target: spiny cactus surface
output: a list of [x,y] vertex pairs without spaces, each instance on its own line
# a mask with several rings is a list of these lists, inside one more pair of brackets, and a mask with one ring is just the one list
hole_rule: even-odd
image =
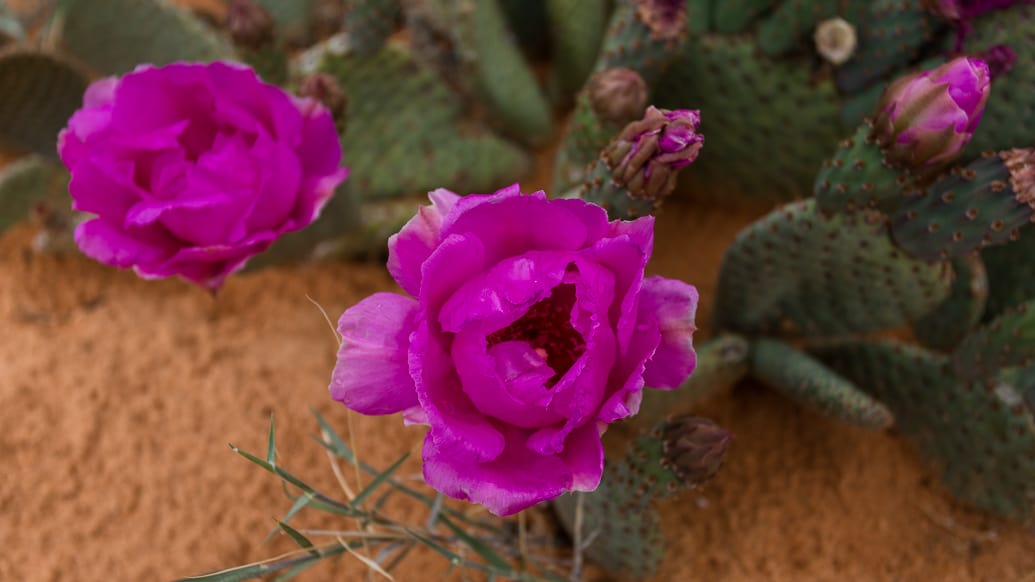
[[227,41],[183,9],[164,0],[61,0],[56,15],[56,28],[54,34],[59,48],[83,62],[99,74],[118,74],[129,72],[141,63],[160,65],[181,61],[235,60],[237,56]]
[[349,125],[342,142],[346,162],[353,173],[345,185],[367,199],[419,194],[447,184],[459,192],[485,191],[514,180],[525,172],[529,163],[528,155],[518,147],[463,119],[461,102],[437,76],[420,66],[401,48],[389,46],[373,56],[331,56],[323,63],[323,69],[337,78],[349,97]]
[[954,279],[949,296],[932,311],[917,321],[913,326],[913,331],[918,340],[927,347],[942,351],[952,350],[967,333],[981,321],[988,297],[988,280],[983,261],[979,255],[973,254],[951,260]]
[[750,370],[751,375],[773,389],[812,409],[839,420],[867,428],[881,429],[890,427],[894,421],[893,413],[880,402],[859,389],[853,383],[805,353],[777,340],[758,339],[751,345]]
[[[581,513],[581,536],[593,540],[586,549],[587,555],[610,572],[636,578],[644,578],[654,573],[664,553],[664,542],[653,501],[699,485],[712,477],[718,469],[729,445],[731,435],[707,419],[689,416],[681,416],[661,422],[637,438],[623,458],[607,463],[601,483],[596,491],[583,495]],[[575,531],[579,500],[575,495],[568,495],[555,500],[554,504],[563,525],[570,533]]]
[[988,246],[1006,243],[1019,237],[1021,228],[1031,222],[1033,210],[1026,197],[1035,196],[1031,186],[1031,179],[1020,181],[1012,180],[1009,167],[1014,164],[1024,167],[1035,166],[1035,150],[1011,150],[984,156],[965,167],[956,169],[933,184],[928,190],[906,200],[899,209],[891,224],[891,231],[897,245],[910,254],[919,258],[933,260],[957,257]]
[[749,333],[784,335],[826,336],[874,331],[914,321],[934,309],[949,293],[951,286],[951,267],[947,264],[933,264],[908,257],[893,245],[880,218],[872,221],[866,216],[836,216],[827,218],[817,211],[814,199],[784,206],[747,228],[727,250],[720,275],[717,296],[717,322],[720,328]]
[[981,508],[1020,520],[1030,519],[1035,513],[1035,419],[1030,408],[1021,400],[1014,378],[1004,375],[968,381],[953,375],[947,358],[920,348],[893,342],[864,342],[860,341],[822,348],[816,352],[827,363],[891,408],[895,415],[897,429],[913,441],[924,454],[938,465],[944,484],[956,495]]
[[82,105],[83,94],[87,85],[86,76],[76,67],[64,60],[45,53],[29,50],[13,49],[0,53],[0,138],[0,145],[33,152],[57,160],[57,135],[74,111]]
[[690,39],[681,58],[670,66],[667,73],[653,89],[653,104],[667,108],[692,107],[706,112],[701,130],[709,137],[708,145],[688,178],[691,184],[705,184],[727,196],[730,190],[757,200],[785,200],[805,195],[819,165],[842,133],[838,120],[838,103],[835,89],[830,81],[812,81],[807,68],[794,63],[772,60],[758,54],[757,47],[751,37],[712,35]]

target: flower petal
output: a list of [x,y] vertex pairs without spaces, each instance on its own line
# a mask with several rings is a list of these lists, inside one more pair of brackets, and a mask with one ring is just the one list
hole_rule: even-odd
[[681,281],[655,276],[644,279],[640,295],[640,321],[648,320],[658,327],[660,334],[660,343],[645,368],[644,379],[647,385],[656,388],[675,388],[687,380],[696,366],[696,355],[693,345],[693,334],[696,330],[695,317],[698,300],[697,290],[692,286]]
[[364,414],[390,414],[402,411],[418,404],[415,387],[408,368],[407,355],[411,334],[415,331],[420,314],[415,300],[392,293],[376,293],[345,311],[339,320],[338,330],[342,338],[329,389],[333,398],[351,409]]
[[572,489],[573,471],[560,457],[539,455],[524,446],[525,432],[508,426],[504,431],[506,446],[499,456],[486,462],[474,462],[457,452],[458,443],[444,446],[428,434],[423,449],[423,471],[425,480],[429,485],[451,497],[480,504],[497,516],[508,516],[535,505],[555,498]]
[[474,407],[467,395],[462,390],[455,366],[449,355],[448,338],[435,331],[426,319],[418,325],[416,333],[412,336],[408,357],[409,368],[420,404],[424,410],[427,423],[432,427],[428,436],[441,446],[456,443],[449,448],[460,456],[482,462],[499,457],[504,447],[503,436],[492,422]]
[[421,282],[421,269],[423,264],[436,249],[441,241],[440,233],[443,220],[460,198],[457,194],[444,189],[438,189],[429,194],[432,205],[419,207],[416,215],[407,222],[399,232],[391,236],[388,241],[389,256],[387,265],[389,272],[402,288],[415,297],[419,295]]

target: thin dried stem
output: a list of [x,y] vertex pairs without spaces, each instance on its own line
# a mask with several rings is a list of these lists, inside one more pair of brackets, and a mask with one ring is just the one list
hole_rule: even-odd
[[584,514],[584,492],[576,492],[576,503],[573,528],[573,554],[572,567],[570,578],[571,582],[580,582],[582,577],[583,559],[583,553],[588,544],[584,545],[582,533]]

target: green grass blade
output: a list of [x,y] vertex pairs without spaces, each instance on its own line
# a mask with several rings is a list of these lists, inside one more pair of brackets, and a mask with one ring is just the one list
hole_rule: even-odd
[[458,538],[489,564],[509,576],[513,575],[513,569],[512,565],[498,554],[488,545],[482,541],[472,536],[455,524],[444,515],[439,515],[439,521],[455,534]]
[[275,466],[275,438],[274,417],[271,412],[268,434],[268,440],[266,460],[271,466]]
[[278,527],[288,535],[301,547],[310,551],[311,555],[318,557],[321,555],[319,553],[315,548],[314,544],[305,536],[287,524],[281,521],[277,521]]
[[363,501],[373,493],[379,486],[387,481],[396,470],[400,467],[403,462],[409,458],[410,452],[404,454],[395,462],[385,470],[376,476],[374,480],[366,487],[358,493],[351,503],[351,507],[356,508],[360,507]]

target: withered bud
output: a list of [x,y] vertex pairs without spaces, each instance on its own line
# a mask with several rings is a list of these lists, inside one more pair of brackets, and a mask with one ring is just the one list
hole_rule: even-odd
[[231,38],[236,45],[253,50],[259,50],[273,43],[274,37],[275,24],[272,17],[265,7],[251,0],[231,0],[227,10],[226,25]]
[[686,6],[687,0],[635,0],[637,16],[650,29],[652,38],[660,40],[676,39],[684,35],[686,31]]
[[1000,152],[999,157],[1003,160],[1010,175],[1010,184],[1017,202],[1028,205],[1035,209],[1035,148],[1018,148]]
[[814,41],[817,52],[825,60],[836,66],[840,65],[850,60],[854,54],[857,44],[857,37],[855,27],[844,19],[837,17],[822,21],[814,31]]
[[687,415],[671,419],[663,431],[662,436],[663,453],[662,462],[689,485],[698,485],[711,479],[719,470],[733,436],[710,419]]
[[340,131],[344,131],[347,112],[348,98],[334,77],[326,73],[316,73],[304,79],[299,88],[298,94],[303,97],[308,97],[320,102],[330,111]]
[[594,74],[590,79],[587,86],[588,96],[594,112],[602,119],[616,123],[627,123],[641,117],[647,104],[647,84],[637,72],[628,68],[612,68]]

